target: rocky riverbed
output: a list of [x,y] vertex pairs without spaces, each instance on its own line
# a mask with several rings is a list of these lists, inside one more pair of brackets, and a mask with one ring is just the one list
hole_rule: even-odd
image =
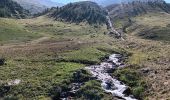
[[[136,100],[133,95],[130,94],[130,90],[129,87],[122,82],[114,78],[109,74],[111,74],[116,70],[120,68],[124,68],[126,66],[123,63],[123,56],[120,54],[113,54],[109,56],[110,57],[104,60],[104,61],[99,64],[101,65],[94,65],[86,67],[85,66],[85,70],[89,71],[92,74],[91,79],[93,80],[97,80],[101,82],[101,86],[103,90],[107,93],[109,93],[113,95],[113,97],[117,97],[124,100]],[[80,88],[84,85],[87,80],[83,82],[78,81],[77,83],[73,83],[72,82],[70,91],[66,92],[64,92],[65,96],[64,94],[61,99],[64,100],[69,100],[69,98],[77,94],[75,93],[78,92]],[[76,78],[81,77],[80,73],[82,73],[79,71],[77,72],[75,72],[75,74]]]
[[129,87],[127,86],[122,82],[112,77],[109,73],[110,73],[117,69],[117,68],[121,68],[125,66],[123,65],[125,64],[121,63],[122,55],[118,54],[113,54],[109,56],[109,60],[108,58],[105,62],[103,62],[99,65],[93,65],[85,68],[90,71],[92,75],[102,82],[101,85],[105,92],[110,93],[114,96],[117,97],[127,100],[138,100],[136,99],[131,95],[130,95],[127,93],[129,89]]

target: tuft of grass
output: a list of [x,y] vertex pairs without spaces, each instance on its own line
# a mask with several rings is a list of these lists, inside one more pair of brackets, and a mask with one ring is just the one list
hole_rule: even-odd
[[95,48],[83,48],[81,49],[76,51],[72,51],[64,54],[64,58],[63,59],[70,61],[78,62],[83,63],[83,62],[86,63],[86,61],[88,65],[88,63],[91,64],[99,63],[100,62],[100,58],[101,58],[108,54],[107,52],[103,52],[99,50],[98,50]]
[[142,61],[143,62],[145,59],[146,61],[147,55],[146,54],[139,52],[134,52],[130,55],[132,56],[129,56],[128,61],[127,60],[128,64],[133,65],[140,65]]

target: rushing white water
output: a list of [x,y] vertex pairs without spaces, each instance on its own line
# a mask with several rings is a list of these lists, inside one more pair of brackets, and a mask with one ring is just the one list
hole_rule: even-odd
[[106,12],[108,12],[108,16],[106,16],[108,23],[110,30],[111,28],[111,32],[113,32],[116,36],[121,38],[123,40],[125,39],[121,36],[123,35],[117,31],[113,26],[113,24],[109,16],[109,11]]
[[115,29],[113,26],[113,25],[109,16],[106,16],[108,21],[109,26],[112,32],[116,34],[117,36],[121,37],[121,34],[117,31]]
[[122,56],[118,54],[115,54],[111,55],[107,61],[103,62],[99,65],[95,65],[87,67],[85,68],[88,69],[91,73],[91,74],[99,80],[102,81],[101,85],[104,90],[108,93],[112,93],[114,97],[115,96],[122,98],[126,100],[138,100],[130,96],[126,96],[124,93],[128,88],[128,86],[127,86],[120,81],[116,79],[115,79],[111,76],[109,75],[108,71],[112,70],[116,70],[116,68],[121,67],[123,66],[121,62],[120,63],[120,59]]

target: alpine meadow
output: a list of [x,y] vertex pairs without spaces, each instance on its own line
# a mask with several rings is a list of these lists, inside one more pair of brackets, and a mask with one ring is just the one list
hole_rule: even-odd
[[96,0],[78,1],[71,0],[70,3],[60,2],[62,0],[0,0],[0,100],[170,100],[170,4],[163,0]]

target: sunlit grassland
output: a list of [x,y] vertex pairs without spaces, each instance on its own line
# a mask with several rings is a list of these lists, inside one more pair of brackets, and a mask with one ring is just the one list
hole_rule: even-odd
[[42,35],[40,35],[35,32],[30,32],[26,30],[23,26],[19,24],[17,20],[13,19],[0,18],[0,41],[1,45],[3,43],[8,43],[12,42],[10,43],[19,42],[24,42],[32,40],[40,37]]
[[38,38],[43,37],[48,37],[56,41],[66,40],[70,40],[76,38],[80,38],[90,36],[90,37],[94,37],[94,35],[99,33],[102,34],[107,31],[106,25],[101,26],[95,25],[91,26],[87,24],[83,23],[79,24],[63,22],[55,21],[52,19],[48,18],[45,16],[41,16],[41,17],[30,19],[18,19],[20,20],[13,19],[1,18],[0,21],[0,39],[1,43],[5,44],[6,43],[16,43],[25,42],[27,43]]
[[[11,88],[7,93],[1,94],[3,95],[10,96],[8,95],[16,96],[19,98],[36,98],[39,96],[49,96],[50,94],[50,89],[52,89],[54,85],[60,84],[61,83],[65,80],[69,79],[74,71],[75,71],[83,67],[83,66],[84,65],[75,63],[67,62],[68,63],[63,62],[55,63],[57,62],[40,63],[22,62],[8,61],[4,67],[3,65],[0,69],[1,69],[0,75],[1,73],[1,81],[5,83],[5,82],[16,79],[20,79],[21,81],[21,83],[19,85],[15,86],[11,86]],[[3,92],[2,90],[1,92]]]
[[91,26],[85,23],[82,23],[78,24],[65,22],[55,21],[52,19],[46,17],[46,16],[42,16],[34,19],[30,19],[22,20],[19,22],[24,25],[28,30],[40,33],[45,33],[46,35],[48,34],[54,37],[58,37],[73,36],[77,36],[75,37],[86,35],[92,34],[101,33],[107,32],[106,25],[101,26],[95,25]]
[[[13,96],[19,98],[25,98],[29,99],[33,98],[36,99],[40,97],[41,96],[44,98],[48,98],[51,94],[51,92],[49,92],[55,88],[53,87],[60,86],[60,85],[65,88],[69,85],[72,78],[73,73],[77,70],[82,69],[86,66],[90,64],[96,64],[100,62],[102,58],[119,49],[114,49],[114,47],[109,48],[109,46],[107,46],[102,50],[101,51],[101,46],[97,45],[93,47],[84,47],[78,50],[71,50],[63,53],[57,54],[60,58],[54,58],[48,61],[48,58],[44,59],[42,58],[46,56],[41,56],[38,61],[34,61],[32,57],[28,59],[26,58],[18,60],[10,58],[6,59],[6,64],[0,67],[0,75],[1,85],[5,84],[11,80],[20,79],[21,81],[20,85],[15,86],[11,86],[9,91],[4,93],[3,96]],[[98,95],[101,99],[105,96],[104,95],[108,96],[107,98],[111,98],[112,97],[103,93],[103,91],[100,86],[97,86],[93,89],[99,94],[94,94],[94,96]],[[84,98],[83,95],[77,98]],[[63,82],[67,81],[67,84],[63,83]],[[93,87],[94,83],[89,87]],[[86,92],[91,92],[87,90]],[[84,93],[84,95],[86,94],[88,93]],[[28,60],[23,60],[26,59]]]
[[149,13],[151,14],[141,15],[143,16],[138,16],[134,18],[132,18],[133,24],[126,29],[128,33],[138,36],[142,37],[142,38],[154,40],[166,42],[169,42],[170,40],[169,41],[170,34],[169,36],[170,32],[169,34],[170,26],[169,28],[170,22],[170,18],[169,20],[170,15],[166,13]]

